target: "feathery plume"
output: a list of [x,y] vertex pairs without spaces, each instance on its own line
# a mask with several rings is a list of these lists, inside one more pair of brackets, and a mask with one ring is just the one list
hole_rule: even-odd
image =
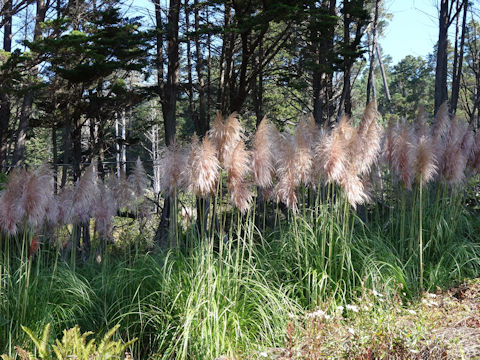
[[434,139],[437,139],[446,136],[449,130],[450,117],[449,116],[448,111],[448,107],[447,102],[444,102],[439,108],[433,125],[432,134]]
[[403,119],[394,137],[392,153],[392,166],[395,172],[408,190],[409,188],[410,190],[414,174],[414,140],[415,142],[413,131],[406,119]]
[[436,158],[439,165],[443,164],[443,158],[447,142],[447,138],[450,137],[451,129],[451,123],[455,122],[454,120],[450,121],[450,117],[449,117],[447,104],[445,101],[440,107],[438,111],[432,128],[433,146],[433,150]]
[[229,170],[228,175],[228,183],[233,186],[237,183],[243,181],[248,174],[250,170],[249,166],[250,160],[250,153],[245,149],[245,144],[241,140],[237,145],[232,154],[232,165]]
[[234,166],[232,162],[232,156],[235,149],[238,143],[243,140],[243,130],[241,125],[238,119],[238,114],[233,112],[227,119],[225,123],[225,140],[223,143],[223,147],[221,151],[221,155],[220,160],[224,165],[226,170],[229,170],[230,167]]
[[371,123],[377,119],[378,115],[376,108],[376,103],[375,101],[371,101],[366,107],[363,113],[362,118],[359,123],[358,128],[357,134],[361,137],[365,138],[366,134],[367,133]]
[[422,185],[432,181],[437,171],[436,161],[435,156],[433,150],[432,138],[428,134],[421,135],[417,142],[416,147],[416,156],[415,163],[417,179],[421,179]]
[[26,176],[26,172],[25,169],[19,168],[15,168],[10,174],[4,190],[0,192],[0,229],[11,235],[15,235],[18,230],[18,226],[23,222],[25,213],[23,208],[20,205],[18,199],[22,198],[23,191],[23,187]]
[[277,161],[277,172],[279,180],[275,189],[277,199],[284,203],[287,207],[291,209],[295,212],[297,212],[297,198],[295,192],[295,188],[300,182],[300,181],[296,173],[296,157],[292,136],[286,136],[281,138],[280,149]]
[[100,238],[105,239],[111,238],[112,226],[112,220],[116,213],[117,209],[115,203],[114,196],[112,192],[104,183],[100,183],[98,187],[98,193],[97,200],[94,206],[93,215],[95,218],[95,226],[98,234]]
[[243,214],[249,209],[252,201],[253,195],[248,183],[245,181],[241,181],[234,186],[231,190],[231,200],[239,210]]
[[384,134],[382,143],[383,153],[382,159],[386,164],[393,165],[393,155],[394,141],[395,135],[397,131],[398,125],[393,119],[390,119],[386,130]]
[[65,187],[60,193],[58,197],[59,223],[66,225],[72,223],[72,212],[73,204],[74,190],[70,187]]
[[253,140],[253,170],[254,180],[257,185],[263,188],[271,187],[273,183],[274,165],[274,159],[273,146],[275,138],[273,125],[265,116],[261,122],[260,122]]
[[342,176],[340,180],[340,184],[346,196],[348,201],[353,208],[356,209],[356,206],[364,203],[369,200],[369,196],[366,190],[365,185],[362,181],[357,174],[351,171],[346,171]]
[[316,168],[319,169],[321,176],[326,178],[328,183],[335,182],[335,181],[339,182],[343,174],[346,170],[348,166],[348,160],[347,144],[351,137],[353,130],[348,124],[348,121],[345,117],[340,122],[328,136],[324,136],[322,141],[317,144],[315,151],[315,158]]
[[133,191],[124,171],[120,168],[120,176],[118,177],[115,173],[110,173],[107,182],[108,187],[112,191],[115,203],[117,208],[120,209],[127,207],[134,201],[134,196]]
[[61,219],[60,214],[59,201],[58,197],[54,195],[50,196],[45,208],[45,221],[48,227],[54,227],[56,226],[60,223]]
[[188,153],[186,148],[181,148],[175,143],[166,148],[161,159],[161,164],[162,173],[160,177],[160,187],[168,196],[172,196],[177,191],[186,188],[187,183],[182,175],[183,170],[186,168],[188,157]]
[[380,126],[377,121],[378,115],[375,105],[375,101],[371,101],[367,106],[358,127],[357,132],[353,131],[351,138],[348,145],[348,149],[351,169],[351,172],[361,174],[369,172],[372,165],[376,162],[381,146],[382,135]]
[[97,194],[97,179],[96,164],[92,162],[83,175],[76,183],[73,197],[72,214],[72,218],[75,223],[87,223],[90,219],[92,210],[90,205],[95,202]]
[[465,176],[464,172],[467,164],[468,157],[462,149],[462,142],[467,128],[465,124],[461,123],[454,117],[451,122],[446,144],[442,156],[440,166],[442,179],[452,186],[460,184],[463,180]]
[[416,135],[419,139],[423,136],[431,135],[430,134],[429,127],[426,121],[426,116],[425,108],[423,104],[421,104],[418,109],[417,114],[415,125],[415,131]]
[[42,226],[46,213],[46,207],[50,199],[53,195],[53,179],[47,167],[44,165],[34,171],[29,171],[25,173],[26,177],[24,180],[24,187],[22,196],[19,200],[21,206],[29,224],[34,227]]
[[316,185],[312,179],[313,150],[313,143],[312,124],[302,119],[297,126],[294,138],[294,144],[295,158],[294,162],[296,166],[296,170],[298,181],[295,185],[297,186],[301,183],[306,184],[311,184]]
[[135,197],[139,198],[143,196],[149,184],[149,180],[139,156],[136,161],[135,166],[133,172],[129,177],[129,181]]
[[209,129],[208,135],[211,140],[213,144],[217,150],[219,158],[220,158],[220,151],[222,148],[226,137],[225,132],[226,131],[225,126],[225,122],[221,111],[217,110],[216,114],[214,118],[213,123],[210,130]]
[[224,165],[227,170],[231,165],[231,156],[238,142],[243,140],[243,129],[238,119],[238,115],[235,111],[224,121],[220,112],[217,112],[212,128],[209,133],[211,140],[217,150],[219,162]]
[[319,130],[312,114],[309,118],[302,117],[298,123],[296,129],[295,136],[301,138],[303,142],[307,144],[313,150],[315,138],[317,138],[317,134]]
[[204,137],[202,142],[199,142],[198,138],[194,135],[192,142],[187,169],[187,175],[189,178],[189,190],[201,197],[206,197],[214,192],[219,175],[219,162],[216,153],[215,147],[208,137]]
[[246,178],[250,170],[249,166],[250,158],[250,154],[245,148],[243,141],[240,141],[237,145],[232,154],[232,165],[229,171],[227,185],[231,195],[231,200],[239,210],[243,213],[249,208],[253,195],[247,183]]
[[475,135],[471,125],[464,123],[464,132],[460,145],[461,150],[464,155],[467,159],[471,157],[474,150],[474,137]]

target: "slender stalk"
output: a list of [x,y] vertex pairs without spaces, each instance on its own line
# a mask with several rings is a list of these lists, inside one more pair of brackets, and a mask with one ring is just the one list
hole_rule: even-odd
[[423,185],[422,184],[422,176],[420,173],[419,190],[419,244],[419,260],[420,282],[420,292],[423,293],[423,244],[422,233],[423,231],[422,226],[423,218],[423,214],[422,201],[423,203],[422,189]]

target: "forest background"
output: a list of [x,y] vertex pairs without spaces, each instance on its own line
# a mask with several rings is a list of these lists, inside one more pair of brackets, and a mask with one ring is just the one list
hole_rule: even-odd
[[[303,352],[303,341],[329,321],[376,321],[361,317],[354,303],[369,300],[368,315],[385,319],[392,313],[381,304],[386,301],[402,306],[427,291],[477,276],[480,270],[478,172],[480,165],[480,30],[478,1],[442,0],[435,2],[436,45],[424,56],[408,55],[396,62],[379,46],[392,16],[383,0],[230,0],[106,1],[58,0],[0,0],[0,26],[4,40],[0,56],[0,163],[2,191],[0,195],[0,351],[13,357],[15,344],[27,348],[31,337],[52,325],[53,337],[76,324],[100,334],[120,323],[119,339],[136,341],[129,349],[136,358],[174,358],[257,357],[272,348],[285,345],[283,355],[292,357],[295,341]],[[394,327],[380,327],[383,336],[355,337],[343,322],[342,346],[313,341],[312,357],[339,351],[339,355],[394,353],[436,349],[423,335],[391,337]],[[293,329],[291,320],[306,315],[312,322]]]

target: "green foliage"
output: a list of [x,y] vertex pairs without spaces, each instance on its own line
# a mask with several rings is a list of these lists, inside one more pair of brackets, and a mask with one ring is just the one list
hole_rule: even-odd
[[[48,54],[46,59],[51,65],[50,70],[71,83],[78,83],[91,84],[100,78],[107,77],[118,70],[131,71],[141,71],[145,69],[147,64],[147,52],[149,48],[149,35],[139,30],[140,24],[136,18],[132,20],[121,17],[119,8],[109,7],[104,10],[98,12],[92,22],[84,24],[86,31],[72,30],[68,33],[58,38],[45,37],[35,42],[25,42],[33,52],[40,54]],[[67,31],[71,23],[56,21],[49,24],[57,31]]]
[[[40,338],[29,328],[22,326],[23,331],[30,337],[34,344],[39,358],[43,360],[53,360],[51,359],[64,360],[73,357],[79,360],[93,360],[122,359],[126,351],[136,340],[136,338],[124,344],[122,341],[112,341],[112,337],[118,329],[119,324],[106,333],[97,347],[97,345],[94,338],[87,342],[87,338],[93,334],[93,332],[86,332],[82,334],[78,326],[76,326],[68,330],[64,330],[62,340],[56,339],[55,344],[49,344],[50,330],[50,324],[47,324],[44,329]],[[37,360],[36,356],[20,348],[16,348],[17,352],[23,360]],[[14,360],[5,355],[1,355],[3,360]]]
[[390,82],[390,90],[392,93],[393,112],[413,120],[420,104],[426,105],[426,112],[432,112],[433,108],[432,102],[434,89],[434,74],[433,69],[429,66],[425,60],[420,57],[414,57],[409,55],[402,59],[398,64],[394,66],[391,74],[392,78]]
[[[55,261],[44,253],[20,266],[5,266],[1,277],[0,308],[0,337],[25,348],[29,342],[17,324],[24,324],[33,330],[29,334],[42,334],[46,323],[52,323],[52,331],[77,325],[101,334],[117,324],[121,324],[121,338],[127,339],[139,338],[132,346],[133,355],[138,358],[215,358],[222,355],[252,357],[265,349],[282,346],[291,317],[319,307],[330,312],[338,305],[351,304],[371,292],[383,294],[382,301],[412,301],[419,293],[419,258],[416,240],[418,233],[417,214],[418,192],[405,193],[405,207],[399,188],[386,189],[386,196],[393,210],[366,208],[366,223],[356,216],[339,193],[320,202],[315,210],[300,209],[300,215],[290,214],[288,219],[278,218],[280,227],[274,232],[255,230],[252,213],[235,226],[235,216],[227,221],[224,236],[208,237],[208,241],[200,241],[196,232],[188,230],[179,234],[178,241],[186,247],[156,254],[122,253],[120,248],[103,260],[102,264],[88,263],[73,269],[59,259]],[[424,262],[425,275],[424,288],[431,291],[476,275],[480,270],[480,247],[476,235],[480,230],[480,223],[473,213],[463,209],[462,195],[450,189],[425,189],[429,196],[425,198],[423,232],[425,241]],[[375,317],[383,334],[388,337],[391,333],[383,315],[379,313]],[[378,346],[382,343],[355,342],[351,346]],[[82,340],[78,328],[69,333],[73,338]],[[45,335],[34,339],[39,350]],[[368,300],[377,307],[381,300]],[[0,351],[8,352],[10,347],[6,344]],[[90,345],[85,335],[85,347]],[[368,321],[366,316],[357,321]]]

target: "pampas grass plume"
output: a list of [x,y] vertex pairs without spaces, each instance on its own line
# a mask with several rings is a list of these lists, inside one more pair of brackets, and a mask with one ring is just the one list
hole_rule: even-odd
[[366,190],[365,185],[356,173],[348,171],[349,172],[344,173],[340,180],[340,184],[346,196],[348,201],[353,208],[356,209],[356,206],[364,203],[369,201],[369,196]]
[[34,171],[30,171],[26,172],[26,177],[24,180],[24,187],[22,196],[20,202],[28,222],[32,227],[37,227],[42,225],[46,214],[46,208],[50,199],[53,195],[53,179],[47,167],[44,165]]
[[98,194],[97,201],[95,202],[93,214],[95,218],[95,224],[96,230],[100,238],[107,239],[111,237],[113,216],[114,217],[117,211],[117,207],[115,205],[115,201],[113,192],[104,184],[100,182],[98,189]]
[[425,184],[429,182],[433,179],[437,172],[436,159],[433,150],[432,138],[427,134],[421,135],[417,142],[416,149],[416,174],[418,179],[421,179],[422,184]]
[[279,180],[275,190],[278,200],[282,201],[286,206],[296,212],[297,210],[297,198],[295,192],[295,188],[299,185],[300,180],[296,172],[297,167],[295,150],[294,145],[294,139],[288,135],[281,138],[281,145],[279,153],[278,151],[277,172]]
[[219,175],[219,162],[216,153],[215,147],[208,137],[205,136],[201,142],[194,135],[192,142],[190,154],[188,162],[187,172],[189,179],[189,190],[200,197],[206,197],[214,192]]
[[219,160],[225,167],[228,170],[231,165],[231,156],[238,142],[243,140],[243,129],[238,119],[238,115],[235,111],[224,121],[221,113],[217,111],[212,128],[209,133],[209,136],[217,151]]
[[135,166],[132,173],[129,177],[129,181],[134,194],[138,198],[143,196],[150,182],[146,174],[145,170],[139,156],[136,161]]
[[348,124],[348,120],[344,117],[337,126],[333,130],[330,135],[324,137],[317,145],[315,151],[315,162],[322,175],[325,177],[328,183],[335,182],[339,182],[348,167],[348,153],[347,144],[352,134],[353,130]]
[[228,176],[228,188],[231,194],[231,200],[239,210],[243,213],[249,208],[253,195],[247,183],[246,178],[250,170],[249,166],[250,162],[250,154],[246,149],[243,141],[240,141],[235,148],[232,154],[232,165],[230,168]]
[[108,179],[107,184],[109,188],[113,194],[114,200],[118,209],[129,207],[132,202],[134,201],[134,197],[130,182],[129,182],[123,169],[120,170],[119,178],[115,173],[110,173]]
[[414,144],[415,140],[413,131],[409,123],[404,119],[403,119],[394,137],[392,153],[392,166],[397,175],[407,189],[410,189],[413,180],[414,172],[414,155],[415,157],[414,148],[415,150]]
[[10,174],[4,190],[0,192],[0,229],[11,235],[17,234],[19,224],[23,221],[25,213],[18,200],[22,197],[24,184],[25,183],[26,173],[25,169],[21,168],[15,168]]
[[295,184],[297,187],[300,183],[307,184],[311,184],[315,185],[312,176],[314,135],[316,132],[316,125],[304,119],[301,119],[297,126],[294,138],[294,145],[295,159],[293,160],[296,168],[295,171],[297,174],[298,180]]
[[75,223],[84,223],[88,222],[92,214],[92,209],[91,205],[95,202],[97,194],[97,179],[96,164],[92,162],[75,186],[73,197],[72,217]]
[[252,155],[253,159],[252,163],[254,180],[257,185],[263,188],[271,187],[273,183],[274,165],[274,155],[273,151],[275,137],[273,125],[265,116],[261,122],[260,122],[253,140],[253,148]]
[[177,191],[185,188],[188,185],[182,173],[186,167],[188,157],[188,153],[185,148],[181,148],[175,143],[165,148],[161,161],[161,165],[162,173],[160,177],[160,187],[168,196],[172,196]]

